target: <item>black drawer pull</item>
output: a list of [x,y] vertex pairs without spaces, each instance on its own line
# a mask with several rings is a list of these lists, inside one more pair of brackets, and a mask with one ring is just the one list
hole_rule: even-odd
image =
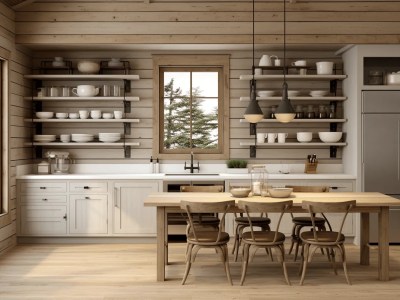
[[44,190],[45,189],[47,188],[45,187],[40,187],[40,189]]
[[89,197],[85,197],[86,200],[89,200],[91,198]]
[[90,187],[88,186],[84,186],[83,189],[90,189]]
[[331,189],[336,190],[339,188],[337,186],[333,186],[332,188],[331,186]]
[[42,198],[43,201],[47,201],[49,199],[45,198]]

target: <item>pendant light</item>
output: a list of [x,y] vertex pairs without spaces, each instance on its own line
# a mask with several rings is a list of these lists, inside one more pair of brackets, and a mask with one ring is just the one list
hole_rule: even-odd
[[292,121],[295,117],[295,112],[292,106],[288,97],[288,86],[286,82],[286,74],[287,70],[286,63],[286,0],[283,0],[284,5],[283,14],[284,17],[283,22],[284,29],[283,32],[284,45],[283,52],[284,56],[283,60],[284,70],[283,69],[284,74],[284,78],[282,93],[282,100],[276,110],[275,116],[278,121],[282,123],[287,123]]
[[254,30],[255,26],[255,0],[253,0],[253,6],[252,39],[252,79],[250,82],[250,101],[248,106],[244,114],[244,118],[249,122],[253,124],[257,123],[262,120],[264,116],[256,98],[256,82],[254,77],[255,73],[255,63],[254,65],[255,57],[254,58],[255,49],[254,51],[255,45],[255,34]]

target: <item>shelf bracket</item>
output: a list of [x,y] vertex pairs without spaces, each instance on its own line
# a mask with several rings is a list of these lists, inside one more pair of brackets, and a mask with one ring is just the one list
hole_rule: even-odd
[[337,130],[338,123],[332,122],[334,123],[330,123],[330,131],[332,132],[336,132]]
[[131,128],[130,123],[126,122],[122,123],[124,124],[124,135],[130,135],[131,133]]
[[250,123],[250,135],[256,135],[257,131],[257,124],[255,123]]
[[124,113],[130,113],[131,111],[131,105],[129,101],[124,100],[123,102],[124,108]]
[[124,158],[131,158],[131,146],[124,146]]
[[126,79],[124,79],[124,89],[125,93],[129,93],[131,89],[131,81]]
[[254,145],[250,146],[250,156],[251,158],[255,158],[256,156],[256,147],[257,146]]
[[333,93],[336,97],[337,93],[337,88],[338,80],[334,79],[335,80],[331,80],[330,83],[330,93]]
[[336,158],[337,156],[337,146],[330,146],[330,158]]
[[42,146],[34,146],[35,156],[35,158],[42,158]]

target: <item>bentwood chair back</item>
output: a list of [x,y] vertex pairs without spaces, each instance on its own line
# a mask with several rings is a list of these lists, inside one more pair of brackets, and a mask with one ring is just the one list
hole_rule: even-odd
[[[242,233],[243,252],[242,269],[241,285],[243,285],[246,276],[247,268],[249,261],[249,255],[251,248],[256,248],[255,251],[259,248],[264,248],[270,251],[274,248],[277,253],[278,259],[281,263],[287,284],[290,285],[290,281],[288,277],[285,261],[285,254],[284,247],[285,235],[279,231],[280,224],[283,216],[293,204],[293,200],[287,201],[269,202],[239,201],[238,205],[245,213],[249,223],[250,231]],[[250,213],[261,213],[280,213],[280,215],[274,230],[264,231],[255,231]]]
[[[292,222],[293,222],[292,235],[291,243],[288,254],[290,255],[295,245],[294,260],[295,262],[297,259],[299,248],[301,244],[300,233],[303,228],[312,226],[311,219],[309,216],[295,216],[291,212]],[[329,186],[300,186],[286,185],[286,187],[293,189],[293,192],[303,192],[314,193],[329,192]],[[318,230],[325,231],[326,229],[325,223],[328,225],[329,230],[333,230],[326,216],[322,213],[322,217],[315,217],[316,226]]]
[[[335,258],[335,250],[339,251],[341,255],[344,272],[348,284],[351,284],[348,275],[346,261],[345,249],[344,247],[345,237],[342,233],[343,227],[347,216],[349,212],[355,205],[357,201],[353,200],[352,201],[338,202],[326,202],[302,201],[302,207],[308,210],[312,223],[312,230],[303,232],[299,235],[303,244],[304,250],[302,266],[302,274],[300,284],[302,285],[304,281],[307,265],[311,260],[317,248],[324,248],[328,250],[328,255],[331,259],[336,276],[337,272]],[[342,213],[343,215],[339,228],[335,231],[318,231],[316,226],[315,215],[317,213],[321,213],[323,212],[330,213],[328,212]]]
[[[229,268],[229,264],[227,243],[229,242],[229,234],[221,230],[224,226],[226,213],[230,208],[235,206],[235,200],[230,201],[214,202],[213,203],[207,202],[201,202],[181,201],[181,208],[186,212],[191,230],[187,232],[187,245],[188,243],[186,258],[186,267],[182,283],[183,286],[187,278],[192,264],[195,260],[198,251],[202,248],[215,248],[224,264],[227,277],[230,284],[232,285],[232,281]],[[198,224],[194,221],[193,216],[194,214],[203,213],[210,213],[208,212],[220,213],[220,225],[218,231],[212,230],[207,231],[202,228],[198,231]]]

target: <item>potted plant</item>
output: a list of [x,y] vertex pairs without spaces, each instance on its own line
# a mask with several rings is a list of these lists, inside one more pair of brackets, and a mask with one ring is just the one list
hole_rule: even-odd
[[228,160],[226,163],[228,169],[228,173],[240,173],[238,174],[248,173],[247,164],[249,163],[245,160],[240,160],[236,159],[238,160]]

